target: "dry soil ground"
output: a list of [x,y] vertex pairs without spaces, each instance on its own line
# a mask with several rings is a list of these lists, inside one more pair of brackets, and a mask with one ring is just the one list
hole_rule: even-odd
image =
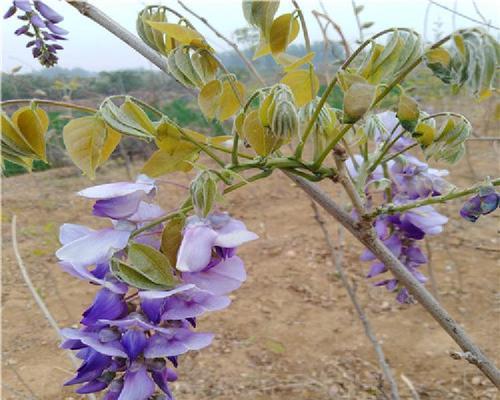
[[[367,399],[379,398],[380,375],[374,354],[334,269],[320,230],[313,218],[309,200],[282,175],[276,172],[271,178],[231,194],[225,207],[260,235],[261,239],[243,247],[241,253],[249,272],[248,282],[234,294],[232,307],[199,320],[199,329],[216,332],[216,340],[208,349],[182,358],[179,369],[180,380],[172,385],[178,399],[187,400]],[[53,254],[58,247],[57,235],[59,225],[68,221],[96,226],[100,222],[90,216],[91,203],[74,195],[76,191],[90,184],[74,167],[3,179],[3,294],[3,399],[8,400],[35,398],[45,400],[79,399],[70,389],[60,385],[72,375],[72,367],[66,356],[58,347],[59,340],[39,311],[23,282],[13,254],[10,227],[12,215],[17,213],[19,246],[26,265],[36,286],[61,326],[76,324],[82,311],[91,301],[97,289],[60,272]],[[404,399],[412,398],[402,375],[411,381],[422,399],[496,399],[499,394],[474,366],[449,358],[448,352],[458,348],[419,305],[401,306],[384,289],[372,287],[363,277],[369,266],[357,260],[362,248],[346,235],[345,266],[351,278],[357,282],[357,292],[374,326],[397,378]],[[439,209],[452,218],[444,234],[431,240],[432,259],[441,301],[490,356],[500,364],[500,285],[498,233],[500,212],[472,224],[458,218],[459,202]],[[472,163],[480,176],[499,176],[498,155],[490,143],[474,142]],[[184,190],[160,181],[160,204],[168,209],[175,207]],[[98,175],[98,183],[125,179],[125,169],[111,164]],[[451,180],[460,187],[472,183],[472,173],[464,159]],[[177,175],[170,179],[187,184],[189,177]],[[338,188],[326,185],[332,195],[338,197]],[[336,227],[330,221],[329,227],[336,240]]]

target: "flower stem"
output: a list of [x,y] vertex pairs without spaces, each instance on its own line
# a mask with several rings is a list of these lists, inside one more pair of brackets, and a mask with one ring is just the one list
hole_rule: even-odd
[[[443,195],[431,197],[424,199],[407,203],[406,204],[398,205],[393,204],[393,203],[378,207],[375,211],[366,215],[367,219],[373,219],[380,215],[389,214],[393,214],[410,210],[418,207],[440,203],[469,195],[478,192],[480,188],[478,185],[473,185],[475,186],[460,190],[452,190],[448,193]],[[500,178],[496,178],[489,183],[494,186],[500,186]]]
[[90,107],[82,106],[72,103],[57,101],[53,100],[35,99],[15,99],[11,100],[8,100],[0,102],[0,107],[4,107],[12,105],[27,103],[32,103],[50,105],[60,107],[73,109],[84,112],[91,113],[95,113],[98,111],[95,109]]

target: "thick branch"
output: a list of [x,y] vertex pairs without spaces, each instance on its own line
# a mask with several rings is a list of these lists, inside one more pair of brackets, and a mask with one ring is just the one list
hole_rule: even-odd
[[473,362],[491,381],[495,386],[500,388],[500,372],[493,363],[482,352],[463,329],[427,290],[378,238],[373,230],[367,231],[360,231],[355,220],[343,210],[325,193],[316,185],[291,174],[285,173],[292,180],[313,199],[348,230],[378,258],[409,291],[414,297],[433,317],[464,352],[469,352],[477,362]]

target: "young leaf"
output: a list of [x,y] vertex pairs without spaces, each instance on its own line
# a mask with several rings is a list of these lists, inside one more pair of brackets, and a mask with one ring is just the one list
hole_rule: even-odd
[[112,258],[110,265],[111,265],[111,270],[116,277],[128,284],[134,287],[139,289],[150,290],[163,290],[170,289],[171,287],[155,283],[139,272],[137,271],[131,266],[120,260]]
[[209,45],[205,42],[204,38],[196,31],[190,28],[178,24],[163,22],[146,21],[154,29],[166,34],[181,44],[196,47],[210,49]]
[[282,15],[273,21],[270,31],[269,38],[269,43],[272,54],[275,55],[284,52],[288,46],[298,35],[300,29],[299,24],[296,18],[290,13]]
[[166,224],[162,233],[161,245],[160,249],[162,253],[166,256],[172,266],[176,265],[178,249],[179,249],[182,239],[182,231],[184,227],[186,218],[184,214],[181,214],[169,220]]
[[45,137],[49,124],[49,120],[45,111],[36,106],[25,106],[16,110],[12,116],[12,122],[17,126],[19,131],[32,150],[36,157],[46,162],[46,152]]
[[397,112],[397,116],[403,128],[410,132],[413,132],[417,124],[419,116],[419,110],[418,103],[414,99],[410,97],[405,94],[402,94],[399,99],[398,109]]
[[294,70],[300,67],[305,64],[311,64],[315,56],[315,52],[311,52],[300,58],[283,53],[279,54],[275,56],[275,60],[284,67],[284,72],[289,72]]
[[178,141],[174,144],[169,140],[162,140],[159,144],[160,149],[153,154],[143,167],[142,172],[151,177],[157,177],[171,172],[180,171],[186,172],[192,169],[193,167],[192,163],[198,158],[199,148],[190,143],[186,142]]
[[295,70],[288,73],[282,78],[280,82],[290,87],[294,95],[296,106],[301,107],[305,105],[315,98],[319,88],[319,80],[314,72],[311,68],[307,70]]
[[1,111],[1,134],[2,142],[6,143],[14,150],[21,155],[32,158],[36,156],[32,148],[18,128],[7,115],[5,112]]
[[137,122],[133,114],[129,114],[122,109],[118,107],[109,99],[105,99],[100,106],[100,114],[106,123],[108,125],[117,131],[123,134],[137,137],[143,139],[150,140],[153,136],[151,132],[142,127],[141,123]]
[[101,153],[106,137],[106,125],[103,120],[94,115],[79,118],[71,120],[63,129],[63,140],[69,155],[77,167],[81,169],[83,173],[91,179],[95,179],[95,171],[98,166],[101,159]]
[[433,142],[435,138],[436,134],[436,129],[432,126],[422,122],[417,125],[413,134],[412,135],[414,139],[424,147],[430,146]]
[[128,255],[127,264],[132,268],[146,277],[151,281],[157,284],[173,287],[176,282],[171,264],[166,256],[152,247],[142,244],[133,242],[128,247]]
[[201,110],[205,116],[209,119],[213,119],[217,114],[220,104],[220,99],[222,94],[223,88],[222,82],[218,80],[213,80],[205,85],[201,90],[198,96],[198,104]]
[[99,166],[103,165],[110,157],[118,145],[121,139],[121,134],[109,126],[106,126],[106,138],[102,147],[98,165]]
[[140,107],[129,98],[126,98],[125,102],[121,105],[120,109],[132,120],[138,124],[146,131],[153,135],[155,134],[156,130],[152,122],[142,108]]
[[218,118],[220,121],[224,121],[234,115],[242,106],[242,102],[244,98],[245,91],[245,87],[241,82],[237,81],[231,81],[225,80],[222,85],[222,93],[220,99],[220,107],[218,113]]
[[353,123],[360,119],[371,107],[376,95],[376,87],[373,85],[361,83],[354,83],[346,92],[344,98],[344,123]]

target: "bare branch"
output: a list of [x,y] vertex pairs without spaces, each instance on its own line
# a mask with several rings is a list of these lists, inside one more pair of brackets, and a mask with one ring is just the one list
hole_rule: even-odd
[[420,400],[420,397],[412,382],[406,375],[402,374],[401,373],[401,378],[405,384],[406,384],[409,389],[412,396],[413,400]]
[[362,324],[367,337],[372,344],[376,354],[379,365],[386,380],[390,387],[392,400],[399,400],[398,388],[391,370],[386,360],[385,355],[368,318],[357,298],[356,292],[349,282],[342,265],[343,251],[342,239],[343,233],[342,227],[339,226],[339,250],[337,251],[326,226],[325,222],[321,217],[318,207],[314,201],[311,201],[311,206],[314,212],[314,217],[322,231],[326,242],[331,254],[331,257],[342,284],[346,290],[360,320]]
[[439,3],[433,0],[427,0],[434,5],[450,12],[454,15],[456,15],[473,22],[478,24],[483,25],[496,30],[500,30],[500,28],[493,25],[487,22],[484,22],[480,20],[470,17],[457,11]]
[[434,297],[439,301],[439,295],[437,287],[437,283],[434,275],[433,264],[433,258],[432,249],[430,245],[430,241],[426,237],[425,239],[425,243],[427,254],[427,264],[430,281],[431,286],[431,290]]

